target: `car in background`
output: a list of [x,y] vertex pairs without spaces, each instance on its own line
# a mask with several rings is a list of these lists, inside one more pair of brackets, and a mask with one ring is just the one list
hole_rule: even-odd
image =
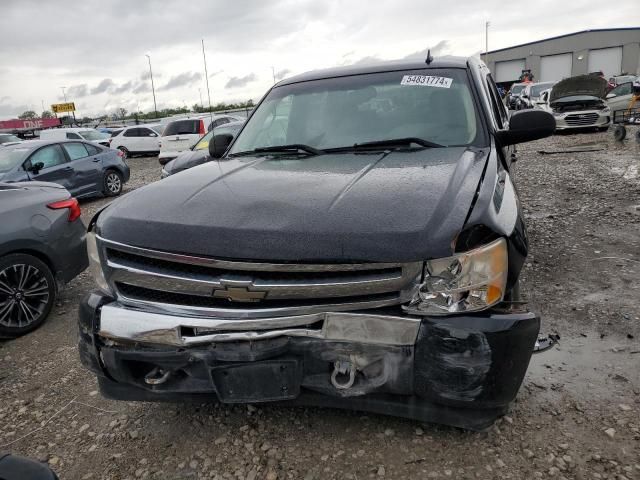
[[69,128],[59,128],[42,130],[40,133],[40,140],[50,140],[48,141],[69,139],[72,140],[83,140],[104,146],[109,147],[108,140],[111,134],[99,132],[98,130],[91,128],[71,127]]
[[234,138],[245,123],[244,121],[235,121],[217,127],[202,137],[189,151],[183,152],[174,159],[165,164],[162,169],[161,178],[165,178],[169,176],[207,162],[213,160],[209,155],[209,143],[214,135],[229,134]]
[[549,107],[556,121],[556,130],[560,131],[564,130],[575,129],[595,128],[602,131],[606,130],[610,126],[612,117],[611,109],[605,101],[608,83],[605,79],[598,75],[588,74],[567,78],[554,85],[549,94]]
[[157,155],[160,150],[159,144],[160,130],[159,126],[155,125],[137,125],[124,128],[117,134],[108,139],[109,143],[111,147],[122,151],[124,158],[135,155]]
[[163,165],[177,157],[179,153],[189,149],[207,132],[215,128],[233,121],[245,120],[244,118],[230,115],[207,115],[202,117],[197,117],[172,121],[167,124],[163,131],[160,146],[159,162]]
[[22,142],[23,140],[16,136],[17,135],[10,134],[6,134],[0,133],[0,147],[2,147],[17,144]]
[[506,96],[505,103],[508,109],[515,111],[519,97],[522,92],[528,84],[526,83],[514,83],[511,87],[509,91]]
[[554,81],[549,82],[529,83],[521,92],[516,102],[516,109],[522,110],[520,109],[534,108],[539,100],[542,92],[553,87],[556,82]]
[[29,182],[25,183],[0,183],[0,292],[0,338],[12,338],[31,332],[45,321],[54,304],[59,290],[89,266],[85,238],[86,230],[80,218],[81,212],[78,202],[64,187],[51,183]]
[[633,96],[633,81],[621,84],[610,90],[606,97],[607,104],[611,110],[613,112],[626,109],[630,106]]
[[85,197],[97,195],[116,196],[121,193],[124,183],[129,180],[130,170],[122,157],[122,152],[82,141],[51,141],[37,140],[9,146],[0,149],[0,182],[16,182],[35,181],[56,183],[62,185],[75,197]]

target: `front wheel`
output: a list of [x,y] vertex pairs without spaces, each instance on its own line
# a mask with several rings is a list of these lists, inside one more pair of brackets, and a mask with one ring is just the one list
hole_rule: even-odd
[[626,129],[624,125],[616,125],[613,132],[615,140],[619,141],[623,141],[625,139],[626,135]]
[[106,196],[117,196],[121,194],[123,186],[123,179],[122,175],[118,172],[114,170],[109,170],[105,172],[103,183],[104,183],[104,192]]
[[10,254],[0,259],[0,338],[14,338],[27,333],[35,329],[45,321],[54,303],[56,295],[56,287],[54,278],[48,266],[38,258],[27,254]]

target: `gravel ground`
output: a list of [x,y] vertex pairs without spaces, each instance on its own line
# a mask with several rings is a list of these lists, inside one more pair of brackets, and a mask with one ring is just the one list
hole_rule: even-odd
[[[324,409],[178,404],[125,403],[103,400],[97,392],[95,379],[80,366],[76,349],[77,301],[91,289],[91,281],[86,271],[65,290],[46,325],[26,337],[0,344],[0,448],[48,462],[62,479],[206,478],[227,479],[497,478],[640,479],[640,283],[637,278],[640,268],[640,147],[631,140],[616,145],[608,133],[557,136],[520,147],[516,179],[527,218],[532,252],[522,278],[522,289],[532,308],[543,316],[543,330],[561,335],[559,346],[534,356],[524,384],[511,412],[486,433],[472,433],[390,417]],[[132,178],[126,191],[158,179],[160,171],[156,158],[131,158]],[[106,199],[100,199],[83,203],[85,224]],[[566,149],[593,150],[559,154],[539,154]]]

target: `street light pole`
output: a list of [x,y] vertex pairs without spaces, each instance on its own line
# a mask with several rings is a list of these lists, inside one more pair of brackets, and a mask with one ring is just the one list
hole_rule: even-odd
[[65,103],[67,103],[67,99],[65,91],[66,86],[65,88],[65,86],[61,86],[62,91]]
[[202,98],[201,88],[198,88],[199,92],[199,94],[201,107],[204,111],[204,108]]
[[156,103],[155,90],[153,78],[152,71],[150,56],[149,54],[145,54],[145,55],[148,59],[149,66],[150,72],[150,77],[152,85],[152,90],[154,102],[154,106],[155,118],[158,118],[157,106]]
[[273,79],[273,84],[277,83],[276,82],[275,70],[274,66],[271,66],[272,73]]
[[488,44],[488,32],[490,24],[490,22],[486,20],[485,27],[485,63],[489,69],[489,63]]

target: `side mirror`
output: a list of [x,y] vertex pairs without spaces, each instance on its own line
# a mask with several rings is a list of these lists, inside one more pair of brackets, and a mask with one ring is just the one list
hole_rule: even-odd
[[541,110],[534,109],[532,110],[524,110],[518,111],[512,114],[509,120],[509,129],[496,132],[496,139],[504,146],[527,142],[547,137],[553,134],[555,130],[556,124],[554,117],[548,112]]
[[147,136],[152,137],[157,137],[158,135],[154,133],[151,133]]
[[528,99],[529,97],[529,95],[525,94],[520,95],[523,97],[521,98]]
[[231,143],[233,139],[233,135],[227,134],[221,134],[217,135],[214,135],[212,139],[209,143],[209,155],[213,158],[221,158],[228,148]]
[[35,164],[31,164],[30,160],[26,165],[25,163],[25,168],[26,170],[35,174],[38,174],[40,170],[44,169],[44,163],[42,162],[36,162]]
[[606,99],[608,99],[616,97],[617,95],[613,93],[610,93],[606,95]]

